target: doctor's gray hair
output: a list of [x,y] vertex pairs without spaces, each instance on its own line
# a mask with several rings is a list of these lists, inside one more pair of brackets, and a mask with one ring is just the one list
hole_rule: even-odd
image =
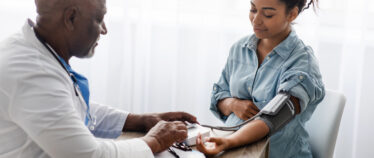
[[37,12],[40,15],[53,14],[66,8],[70,6],[77,5],[83,5],[86,3],[92,1],[90,0],[35,0],[35,1]]

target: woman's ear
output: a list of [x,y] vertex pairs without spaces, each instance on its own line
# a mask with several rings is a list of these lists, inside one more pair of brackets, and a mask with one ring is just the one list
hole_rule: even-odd
[[291,10],[290,11],[288,15],[288,20],[290,23],[294,21],[297,17],[299,13],[299,8],[297,7],[295,7]]

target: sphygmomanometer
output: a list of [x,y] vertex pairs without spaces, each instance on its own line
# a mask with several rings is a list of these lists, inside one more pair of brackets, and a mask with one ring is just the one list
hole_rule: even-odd
[[290,98],[290,95],[286,92],[279,92],[263,109],[254,116],[251,118],[235,126],[228,127],[224,127],[205,125],[201,125],[201,126],[213,129],[215,129],[227,131],[236,131],[242,126],[253,120],[260,120],[264,121],[269,128],[270,130],[269,135],[273,134],[279,130],[295,117],[296,113],[296,110],[294,105]]

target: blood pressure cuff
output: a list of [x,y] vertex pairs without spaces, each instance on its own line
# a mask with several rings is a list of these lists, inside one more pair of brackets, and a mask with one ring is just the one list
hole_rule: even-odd
[[260,111],[258,116],[257,116],[256,120],[261,120],[265,122],[269,128],[270,130],[269,134],[270,136],[279,130],[295,117],[296,113],[296,111],[292,102],[290,99],[290,95],[286,93],[282,92],[277,95]]

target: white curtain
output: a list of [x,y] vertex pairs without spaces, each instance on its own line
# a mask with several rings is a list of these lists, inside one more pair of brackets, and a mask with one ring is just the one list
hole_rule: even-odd
[[[227,58],[230,46],[240,38],[253,32],[248,17],[251,0],[107,0],[108,13],[105,18],[109,33],[101,38],[94,57],[88,60],[84,60],[73,58],[71,62],[74,69],[84,74],[89,78],[91,91],[93,100],[136,113],[174,111],[186,111],[196,115],[201,123],[222,124],[209,112],[210,95],[212,84],[218,80]],[[316,14],[311,10],[307,10],[299,16],[294,27],[305,43],[312,46],[319,60],[326,88],[343,92],[347,98],[347,103],[343,116],[335,151],[335,158],[368,158],[374,155],[372,148],[374,144],[373,128],[374,114],[374,99],[373,95],[374,83],[373,63],[374,53],[374,0],[321,0],[319,9]],[[27,17],[35,19],[35,10],[34,1],[28,0],[18,0],[14,1],[0,0],[0,18],[2,22],[0,33],[0,40],[20,29]]]

